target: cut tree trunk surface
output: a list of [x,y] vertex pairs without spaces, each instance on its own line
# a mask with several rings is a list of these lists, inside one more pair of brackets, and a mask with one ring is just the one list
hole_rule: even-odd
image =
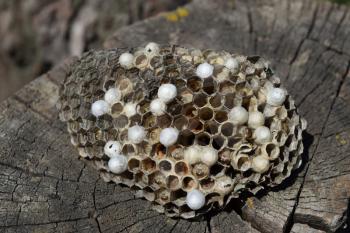
[[270,60],[273,68],[296,101],[301,114],[309,122],[304,142],[306,149],[304,156],[304,165],[298,172],[279,187],[246,200],[246,204],[232,203],[224,211],[207,216],[206,221],[191,221],[179,219],[171,219],[150,209],[149,203],[145,200],[135,198],[132,191],[127,188],[102,181],[95,170],[78,159],[78,153],[70,144],[65,125],[58,120],[55,103],[58,98],[58,88],[69,68],[70,58],[66,63],[34,81],[5,101],[0,106],[0,232],[211,232],[215,233],[234,232],[349,232],[349,224],[350,174],[350,39],[350,15],[348,7],[317,0],[301,0],[223,1],[196,0],[187,6],[189,16],[160,15],[121,29],[106,41],[106,48],[136,46],[151,41],[162,43],[173,43],[191,47],[221,49],[249,55],[258,54]]

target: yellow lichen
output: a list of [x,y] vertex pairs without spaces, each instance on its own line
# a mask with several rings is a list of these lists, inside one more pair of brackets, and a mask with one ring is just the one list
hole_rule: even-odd
[[180,7],[176,9],[177,14],[181,19],[181,17],[185,17],[189,15],[189,13],[188,9],[183,7]]
[[180,20],[180,19],[188,16],[189,14],[188,8],[180,7],[175,10],[176,11],[168,12],[162,15],[167,19],[165,20],[167,20],[171,22],[176,22]]
[[174,22],[178,21],[179,19],[176,13],[172,12],[167,13],[165,14],[165,18],[169,21]]
[[248,198],[246,202],[246,203],[249,209],[250,207],[250,209],[254,208],[254,202],[252,198]]
[[347,142],[340,134],[336,134],[336,139],[338,143],[342,145],[346,145],[347,143]]

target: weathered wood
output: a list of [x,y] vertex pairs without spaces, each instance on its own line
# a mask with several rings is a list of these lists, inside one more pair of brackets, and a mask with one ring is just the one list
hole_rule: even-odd
[[296,223],[298,224],[294,224],[292,229],[291,232],[292,233],[325,233],[325,231],[315,229],[310,227],[310,226],[302,224]]
[[350,101],[350,75],[348,73],[335,101],[332,107],[326,124],[323,129],[322,135],[309,169],[305,179],[305,182],[299,198],[299,203],[296,209],[295,216],[295,220],[299,222],[306,223],[316,228],[328,231],[334,231],[338,228],[349,218],[350,192],[350,111],[349,105]]
[[[68,64],[51,72],[36,80],[0,105],[0,220],[0,231],[9,232],[56,231],[109,232],[256,232],[312,232],[333,231],[343,223],[349,203],[350,178],[349,161],[350,122],[348,105],[350,101],[349,54],[350,43],[346,36],[350,31],[348,8],[321,1],[307,0],[288,1],[284,0],[236,1],[234,9],[229,1],[197,1],[187,6],[190,15],[174,22],[161,15],[119,30],[105,43],[106,47],[135,46],[148,41],[189,45],[201,48],[209,47],[247,54],[258,54],[272,60],[272,65],[296,100],[301,113],[309,122],[305,158],[311,161],[301,172],[278,188],[249,200],[243,208],[232,206],[204,221],[194,222],[182,220],[170,219],[149,209],[149,203],[144,200],[135,199],[132,192],[126,188],[103,182],[98,176],[96,171],[77,159],[77,153],[70,144],[64,125],[57,120],[57,113],[54,107],[59,83],[63,80]],[[242,213],[243,221],[233,209]]]

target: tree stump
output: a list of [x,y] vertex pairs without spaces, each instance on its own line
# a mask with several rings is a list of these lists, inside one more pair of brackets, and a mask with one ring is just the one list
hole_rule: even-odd
[[104,43],[106,48],[134,46],[150,41],[179,44],[201,48],[221,49],[244,54],[258,54],[272,61],[272,66],[295,99],[301,114],[309,122],[305,142],[304,166],[292,177],[277,188],[247,199],[244,206],[234,202],[224,211],[210,215],[203,221],[191,221],[179,219],[171,219],[150,209],[148,201],[135,198],[132,191],[127,188],[102,181],[95,170],[78,159],[78,153],[70,144],[65,125],[58,120],[55,104],[58,98],[58,89],[68,70],[72,59],[37,79],[8,99],[0,104],[0,232],[214,232],[349,232],[349,226],[350,174],[350,71],[350,19],[349,8],[324,1],[310,0],[215,1],[197,0],[186,6],[188,16],[163,14],[119,30]]

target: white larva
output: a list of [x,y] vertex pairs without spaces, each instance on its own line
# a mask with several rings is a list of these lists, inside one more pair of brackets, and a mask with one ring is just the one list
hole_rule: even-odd
[[125,156],[123,155],[116,155],[118,156],[113,156],[108,162],[108,167],[111,172],[116,174],[120,174],[127,170],[127,160]]
[[225,175],[225,176],[218,177],[215,183],[215,190],[221,194],[225,195],[229,193],[233,190],[234,186],[234,182],[232,178],[228,176]]
[[245,124],[248,120],[248,114],[247,110],[243,107],[239,106],[235,106],[229,113],[229,118],[232,123],[236,125],[241,125]]
[[153,56],[159,53],[160,49],[158,44],[153,42],[148,43],[145,47],[145,54],[149,56]]
[[102,100],[98,100],[94,102],[91,107],[91,112],[95,117],[99,117],[109,112],[110,108],[110,106],[106,101]]
[[272,136],[271,132],[269,128],[265,126],[261,126],[257,128],[254,133],[255,137],[255,142],[259,144],[263,144],[266,143],[271,142],[272,138]]
[[169,84],[163,84],[159,87],[158,92],[158,98],[164,102],[165,103],[167,103],[171,101],[176,97],[177,93],[177,89],[175,85],[171,84],[167,83]]
[[264,114],[258,111],[252,111],[254,112],[249,112],[248,125],[251,128],[255,129],[259,127],[264,125],[265,119]]
[[186,199],[186,203],[190,209],[191,208],[193,210],[197,210],[203,207],[205,203],[205,197],[203,193],[196,189],[194,189],[187,194]]
[[128,129],[128,139],[133,143],[137,143],[135,144],[142,142],[145,138],[146,137],[146,133],[144,127],[137,125],[133,126]]
[[206,62],[201,64],[197,67],[196,72],[196,74],[199,78],[204,79],[209,78],[213,73],[214,67],[210,64]]
[[266,172],[269,168],[269,164],[270,164],[268,159],[264,156],[257,156],[252,159],[252,167],[253,171],[258,172],[256,173],[261,173],[261,174]]
[[132,54],[128,52],[124,52],[126,53],[122,53],[119,58],[119,64],[123,67],[127,69],[129,69],[133,67],[133,62],[134,58],[133,54]]
[[176,128],[164,128],[160,133],[160,143],[167,147],[172,145],[175,144],[178,138],[179,132]]
[[158,98],[153,100],[152,100],[150,104],[150,111],[151,111],[153,115],[158,116],[160,116],[164,114],[166,110],[166,105],[163,100],[162,100]]
[[217,162],[218,158],[218,153],[215,149],[210,146],[206,146],[201,148],[201,157],[200,157],[202,162],[210,167],[211,166],[212,166]]
[[273,106],[281,106],[284,102],[286,98],[286,91],[284,89],[280,88],[272,88],[268,91],[267,96],[267,103]]
[[121,144],[117,141],[109,141],[105,144],[104,149],[104,153],[109,157],[113,157],[119,155],[120,155],[121,151]]
[[128,117],[129,117],[133,116],[137,114],[137,105],[134,103],[126,103],[123,110],[124,110],[125,115]]
[[120,101],[121,97],[121,93],[120,93],[119,89],[115,88],[111,88],[105,93],[104,98],[104,100],[111,105],[119,101]]
[[236,71],[239,65],[237,60],[235,58],[229,57],[231,58],[228,58],[225,62],[224,66],[228,69],[232,71]]
[[191,146],[185,149],[184,154],[184,158],[189,164],[193,164],[197,163],[201,161],[201,150],[199,146],[195,145],[193,146]]

